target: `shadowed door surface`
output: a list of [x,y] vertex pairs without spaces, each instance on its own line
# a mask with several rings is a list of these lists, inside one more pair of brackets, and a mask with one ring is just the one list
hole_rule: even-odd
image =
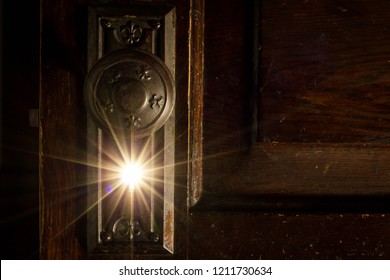
[[[212,259],[376,259],[389,257],[390,245],[386,237],[390,234],[389,201],[389,165],[390,153],[388,145],[390,97],[390,7],[386,1],[282,1],[209,1],[136,1],[140,5],[169,4],[176,8],[176,61],[175,72],[176,92],[175,123],[176,127],[175,208],[175,251],[168,258]],[[59,160],[59,157],[83,159],[86,155],[86,111],[83,104],[82,87],[86,75],[87,5],[133,5],[135,1],[73,1],[64,2],[42,1],[41,101],[40,105],[41,153],[41,258],[91,258],[86,249],[86,231],[83,213],[87,206],[82,187],[85,182],[85,166],[76,163]],[[168,256],[140,256],[138,258],[164,258]]]

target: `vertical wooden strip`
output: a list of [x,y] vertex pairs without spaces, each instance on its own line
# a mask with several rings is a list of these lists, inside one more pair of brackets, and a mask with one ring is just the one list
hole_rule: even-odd
[[[96,126],[90,116],[87,114],[87,138],[88,142],[87,149],[87,177],[89,181],[88,183],[87,214],[88,225],[87,232],[87,241],[88,253],[91,253],[98,243],[100,243],[100,238],[99,234],[102,228],[102,206],[101,202],[102,194],[100,181],[102,177],[101,169],[102,161],[102,152],[103,138],[102,131],[98,128]],[[102,56],[100,47],[101,37],[101,30],[100,25],[97,24],[98,18],[95,8],[89,8],[88,15],[88,52],[87,59],[88,63],[87,67],[88,71],[91,69],[98,59],[98,58]]]
[[188,114],[189,118],[189,128],[188,132],[189,142],[189,156],[188,160],[189,164],[189,205],[191,206],[195,205],[200,198],[202,190],[202,172],[203,168],[202,163],[203,150],[202,146],[203,140],[203,130],[202,126],[203,118],[203,80],[204,58],[204,0],[192,0],[190,10],[190,29],[189,33],[190,37],[189,44],[189,87],[188,106],[189,110]]
[[189,62],[189,20],[190,0],[185,1],[175,1],[175,6],[176,14],[175,18],[176,22],[176,52],[175,56],[176,62],[176,73],[175,77],[176,85],[176,94],[175,115],[176,119],[175,136],[175,148],[176,152],[175,157],[175,194],[174,201],[176,214],[175,219],[175,258],[187,258],[187,235],[188,229],[187,225],[188,217],[188,189],[189,183],[188,179],[189,165],[185,164],[188,160],[189,136],[188,138],[189,126],[189,112],[188,108],[189,102],[188,100],[189,96]]
[[155,225],[156,221],[155,214],[156,216],[155,202],[156,204],[155,198],[156,194],[155,181],[153,178],[155,178],[155,167],[156,155],[155,151],[156,147],[155,142],[155,134],[154,132],[151,136],[149,145],[148,149],[150,150],[150,156],[151,160],[149,164],[150,175],[149,175],[151,179],[148,179],[148,183],[150,184],[150,232],[154,232],[155,230]]
[[79,175],[82,168],[76,163],[84,161],[84,147],[80,144],[85,136],[79,131],[84,131],[85,115],[82,114],[82,97],[80,82],[82,57],[79,44],[76,43],[77,13],[75,6],[75,1],[56,3],[44,0],[41,4],[42,21],[41,42],[40,119],[40,195],[41,219],[41,259],[75,259],[82,258],[85,252],[80,245],[81,240],[76,231],[76,226],[80,218],[77,200],[81,192]]
[[174,191],[175,183],[175,167],[174,163],[175,153],[175,137],[174,139],[175,131],[175,114],[173,111],[172,114],[168,120],[164,127],[164,194],[164,238],[163,242],[164,248],[168,250],[169,252],[174,253],[175,216],[175,208],[174,199],[175,189]]
[[[175,226],[175,205],[174,201],[175,189],[175,111],[174,109],[164,127],[164,233],[163,244],[165,249],[174,254]],[[175,77],[175,71],[176,61],[175,57],[176,41],[175,35],[176,27],[175,17],[176,19],[176,10],[172,9],[165,17],[165,40],[166,44],[164,50],[164,54],[165,62],[174,77]]]

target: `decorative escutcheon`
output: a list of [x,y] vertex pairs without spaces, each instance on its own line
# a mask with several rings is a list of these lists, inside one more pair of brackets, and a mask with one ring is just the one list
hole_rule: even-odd
[[99,127],[114,133],[118,136],[132,136],[138,138],[144,137],[149,135],[164,125],[172,111],[175,103],[175,90],[173,77],[165,64],[156,56],[150,53],[137,49],[121,49],[110,53],[99,60],[88,74],[86,80],[84,88],[84,96],[87,109],[94,120]]

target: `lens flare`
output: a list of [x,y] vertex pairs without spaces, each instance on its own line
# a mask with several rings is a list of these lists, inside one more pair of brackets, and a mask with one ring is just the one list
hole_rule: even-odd
[[121,183],[129,188],[129,191],[133,191],[136,187],[141,181],[143,177],[143,170],[141,166],[137,164],[129,164],[125,166],[124,166],[121,171]]

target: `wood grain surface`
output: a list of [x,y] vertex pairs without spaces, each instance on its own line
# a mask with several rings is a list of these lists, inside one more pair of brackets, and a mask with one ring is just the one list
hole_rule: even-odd
[[[175,243],[175,254],[169,258],[214,259],[327,259],[388,258],[390,248],[386,238],[390,232],[388,213],[390,156],[387,141],[390,127],[387,114],[389,106],[390,7],[386,1],[265,0],[259,5],[260,25],[255,24],[252,1],[193,1],[158,1],[176,6],[177,23],[176,38],[176,136]],[[74,0],[63,2],[44,0],[42,4],[42,38],[40,112],[41,120],[40,174],[41,202],[41,258],[48,259],[88,258],[85,251],[85,225],[82,214],[85,209],[85,194],[81,186],[85,185],[85,168],[74,162],[65,161],[60,158],[85,159],[86,142],[85,135],[86,112],[83,106],[82,87],[86,72],[87,5],[100,4],[107,1]],[[253,114],[258,110],[258,143],[253,145]],[[260,87],[254,92],[257,79],[253,74],[258,54]],[[110,1],[110,4],[131,5],[138,1]],[[258,49],[253,43],[257,34],[259,38]]]
[[258,143],[251,145],[251,115],[255,98],[251,96],[253,60],[256,53],[250,47],[256,33],[256,25],[251,15],[252,2],[226,1],[222,4],[210,1],[205,3],[205,72],[203,166],[203,189],[197,204],[189,211],[189,258],[236,259],[379,259],[388,257],[389,245],[385,237],[389,232],[388,215],[389,204],[388,139],[389,125],[388,121],[390,78],[389,73],[390,37],[387,31],[390,26],[390,7],[386,1],[312,1],[264,0],[260,5],[259,46],[259,85],[257,109]]
[[389,143],[390,124],[388,113],[390,109],[390,20],[390,6],[388,1],[365,1],[361,0],[347,1],[306,1],[269,0],[262,1],[261,14],[261,36],[262,78],[259,136],[264,141],[343,142],[366,142]]
[[390,220],[389,215],[379,214],[306,214],[302,213],[282,214],[232,212],[222,212],[194,213],[191,217],[190,227],[195,229],[189,237],[189,259],[253,259],[257,260],[266,259],[369,259],[389,259],[390,244],[387,240],[390,230],[389,224]]

